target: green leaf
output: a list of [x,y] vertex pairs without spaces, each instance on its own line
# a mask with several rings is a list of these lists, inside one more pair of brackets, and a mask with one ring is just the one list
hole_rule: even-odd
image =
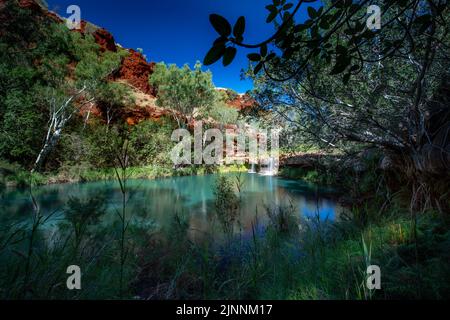
[[250,61],[257,62],[261,61],[261,55],[257,53],[250,53],[252,54],[248,54],[247,56]]
[[274,53],[270,53],[265,59],[265,61],[269,61],[276,57],[276,54]]
[[269,11],[271,12],[276,11],[277,11],[277,7],[274,5],[267,5],[265,8]]
[[333,68],[331,72],[330,71],[330,75],[336,75],[341,73],[345,70],[347,66],[343,64],[336,64]]
[[260,53],[262,57],[266,57],[268,52],[267,44],[263,44],[260,49]]
[[354,14],[358,12],[358,10],[362,9],[361,8],[361,5],[356,3],[352,3],[350,7],[349,12],[350,14]]
[[296,33],[302,32],[303,31],[309,28],[308,25],[304,24],[299,24],[295,26],[294,31]]
[[263,62],[261,62],[257,65],[256,66],[253,72],[254,72],[254,75],[257,75],[261,70],[263,66]]
[[278,14],[278,13],[277,9],[276,11],[272,11],[269,15],[266,20],[267,23],[271,23],[276,18]]
[[224,55],[225,51],[225,46],[223,45],[216,45],[211,48],[205,57],[203,64],[206,66],[211,65],[216,62]]
[[333,0],[332,3],[336,8],[344,8],[346,5],[346,1],[340,0]]
[[316,39],[319,38],[319,28],[316,24],[315,26],[311,28],[311,37],[312,39]]
[[317,17],[317,13],[315,9],[312,7],[308,7],[307,9],[309,17],[312,19],[313,19]]
[[215,40],[213,45],[216,46],[220,45],[224,45],[225,47],[226,42],[227,44],[228,38],[226,37],[222,37],[222,36],[220,37]]
[[320,17],[322,15],[324,8],[322,5],[317,12],[317,16]]
[[237,49],[233,47],[227,47],[225,51],[223,57],[223,64],[225,67],[232,63],[236,55],[237,51]]
[[283,10],[289,10],[294,6],[293,3],[289,3],[283,6]]
[[215,14],[211,14],[210,17],[210,21],[215,30],[222,36],[227,37],[231,34],[232,29],[230,23],[223,17],[219,15]]
[[236,38],[240,38],[244,34],[246,25],[245,17],[241,16],[242,17],[239,17],[234,27],[233,33]]
[[361,36],[367,39],[371,39],[375,37],[376,36],[376,32],[375,32],[371,30],[367,29]]
[[304,23],[308,28],[312,26],[314,23],[314,21],[310,19],[306,20]]

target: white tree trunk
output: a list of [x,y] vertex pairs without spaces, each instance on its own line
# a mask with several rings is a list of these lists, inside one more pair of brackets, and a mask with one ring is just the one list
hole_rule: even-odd
[[[82,89],[77,92],[73,95],[63,101],[58,101],[53,95],[50,99],[50,117],[49,124],[46,137],[43,146],[40,151],[33,167],[32,172],[40,170],[46,159],[58,142],[61,137],[63,129],[67,123],[72,117],[75,111],[70,109],[73,101],[85,91],[87,87],[83,87]],[[84,103],[90,103],[94,100],[92,99]]]

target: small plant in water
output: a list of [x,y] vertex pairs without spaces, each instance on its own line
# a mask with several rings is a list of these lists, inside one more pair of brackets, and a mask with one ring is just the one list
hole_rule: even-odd
[[298,217],[296,217],[295,213],[295,209],[292,203],[288,205],[284,206],[279,205],[269,206],[266,207],[266,211],[270,221],[270,226],[280,233],[291,233],[295,231],[298,231],[299,227],[299,221]]
[[96,194],[92,198],[86,199],[71,197],[67,204],[68,207],[65,212],[66,217],[70,224],[73,229],[75,236],[75,249],[77,250],[79,247],[82,239],[89,226],[94,225],[99,222],[100,218],[106,213],[105,206],[105,197],[101,194]]
[[239,199],[234,190],[232,181],[228,178],[224,176],[221,176],[217,179],[214,190],[215,200],[215,206],[217,215],[225,233],[230,236],[232,236],[233,230],[233,226],[238,216],[239,208]]

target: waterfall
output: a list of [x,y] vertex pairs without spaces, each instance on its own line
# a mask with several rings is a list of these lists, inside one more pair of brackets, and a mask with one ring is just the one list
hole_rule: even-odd
[[250,169],[249,173],[253,174],[256,173],[256,166],[253,162],[251,165],[251,169]]
[[276,160],[272,157],[267,160],[267,166],[259,173],[262,175],[269,176],[273,176],[277,174],[278,173],[278,169],[276,165],[275,161]]
[[269,165],[268,172],[272,174],[273,174],[274,170],[274,160],[275,159],[271,158],[269,160]]

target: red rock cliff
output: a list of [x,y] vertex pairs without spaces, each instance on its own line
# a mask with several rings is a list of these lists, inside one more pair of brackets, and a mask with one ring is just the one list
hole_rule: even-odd
[[117,47],[114,38],[111,33],[110,33],[105,29],[97,27],[83,20],[81,23],[81,29],[78,31],[84,34],[91,34],[94,38],[96,43],[100,46],[100,49],[102,52],[107,51],[117,52]]
[[149,94],[155,97],[156,95],[156,89],[149,85],[149,77],[154,71],[155,62],[148,63],[142,54],[131,49],[129,51],[130,53],[123,61],[120,69],[115,76],[113,80],[124,80],[136,88],[147,94]]

